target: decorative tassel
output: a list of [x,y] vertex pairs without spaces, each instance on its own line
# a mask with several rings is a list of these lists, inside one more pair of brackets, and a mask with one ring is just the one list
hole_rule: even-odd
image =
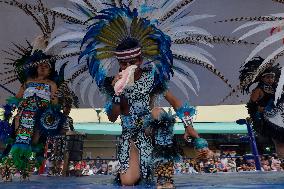
[[194,116],[196,113],[196,109],[192,106],[189,105],[189,103],[184,103],[181,107],[176,110],[176,116],[180,118],[182,120],[184,117],[185,112],[188,112],[189,114],[189,116]]

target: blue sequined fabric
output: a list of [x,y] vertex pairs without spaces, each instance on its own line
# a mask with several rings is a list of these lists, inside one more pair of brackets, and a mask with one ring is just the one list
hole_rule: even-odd
[[150,95],[153,85],[154,79],[151,72],[145,71],[138,80],[134,82],[134,85],[129,87],[125,89],[123,95],[128,99],[128,103],[130,107],[129,115],[121,115],[122,125],[122,134],[120,138],[118,156],[119,161],[121,166],[120,168],[120,172],[125,172],[129,168],[130,142],[132,140],[137,148],[139,152],[141,176],[145,178],[149,177],[151,172],[151,156],[153,149],[151,136],[147,136],[145,133],[145,129],[149,128],[149,120],[151,119],[150,108]]

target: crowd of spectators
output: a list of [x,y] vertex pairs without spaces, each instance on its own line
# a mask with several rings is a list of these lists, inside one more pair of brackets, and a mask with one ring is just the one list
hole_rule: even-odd
[[102,159],[99,157],[93,160],[89,159],[77,162],[70,162],[69,165],[69,172],[71,176],[81,176],[100,175],[112,175],[116,173],[119,168],[119,163],[117,159],[116,160],[114,156],[110,159]]
[[[175,174],[181,174],[202,173],[206,173],[229,172],[235,172],[252,171],[256,171],[255,161],[252,155],[237,156],[233,156],[222,154],[222,155],[205,161],[197,161],[194,159],[188,158],[184,158],[182,162],[175,163]],[[272,155],[264,155],[260,156],[261,170],[264,171],[284,171],[284,159],[279,159],[276,153]]]
[[[222,172],[235,172],[252,171],[256,171],[255,162],[252,155],[238,156],[233,156],[229,155],[221,154],[205,161],[197,161],[196,159],[184,157],[181,162],[176,162],[174,166],[175,174],[213,173]],[[72,176],[79,176],[102,175],[113,175],[118,171],[119,167],[119,162],[114,156],[109,159],[103,159],[99,157],[95,159],[89,159],[77,162],[69,162],[69,174]],[[260,156],[261,167],[262,171],[284,171],[284,159],[281,159],[275,154],[271,155],[264,155]]]

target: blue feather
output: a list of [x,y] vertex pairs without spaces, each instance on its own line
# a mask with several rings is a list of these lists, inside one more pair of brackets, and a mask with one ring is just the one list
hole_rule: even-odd
[[105,25],[105,23],[104,22],[100,22],[96,24],[91,26],[88,31],[84,37],[82,41],[81,47],[82,49],[82,47],[89,39],[94,38],[100,33],[102,29]]
[[86,46],[84,52],[83,50],[78,59],[80,62],[81,58],[82,58],[86,55],[88,55],[97,50],[95,49],[96,45],[100,42],[97,41],[93,41],[91,42]]
[[[148,6],[145,4],[142,5],[138,8],[140,8],[139,12],[142,14],[144,14],[155,11],[155,9],[158,9],[156,7]],[[137,15],[138,17],[138,12]]]
[[176,110],[176,116],[180,118],[182,120],[184,117],[184,113],[186,112],[190,113],[190,116],[192,116],[196,114],[196,110],[192,105],[191,107],[187,101],[186,103],[184,103],[181,107]]

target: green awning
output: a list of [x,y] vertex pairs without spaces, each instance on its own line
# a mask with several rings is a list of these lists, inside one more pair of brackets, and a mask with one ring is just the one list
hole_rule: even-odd
[[[247,129],[245,125],[239,125],[233,122],[196,122],[198,123],[194,123],[194,128],[196,129],[198,133],[203,134],[245,134],[247,133]],[[88,134],[97,134],[116,135],[120,135],[122,130],[120,124],[114,123],[75,123],[75,129],[80,132]],[[183,134],[184,132],[184,128],[182,123],[176,123],[174,127],[174,133],[177,134]]]

